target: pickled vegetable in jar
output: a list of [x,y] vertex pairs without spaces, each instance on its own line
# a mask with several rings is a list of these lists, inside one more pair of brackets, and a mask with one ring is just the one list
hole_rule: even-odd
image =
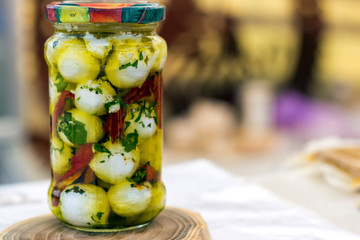
[[52,22],[57,32],[45,43],[45,56],[49,69],[49,75],[52,182],[48,193],[49,205],[53,214],[65,224],[78,230],[107,232],[128,230],[145,226],[161,212],[165,205],[165,188],[161,178],[163,134],[162,105],[162,72],[167,54],[167,47],[165,41],[155,33],[160,21],[164,20],[165,7],[157,3],[118,3],[75,2],[67,1],[52,3],[46,7],[48,21]]

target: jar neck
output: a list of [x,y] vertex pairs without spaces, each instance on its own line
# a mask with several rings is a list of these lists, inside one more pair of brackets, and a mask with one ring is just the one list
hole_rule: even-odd
[[156,34],[156,28],[158,27],[159,23],[140,24],[128,23],[78,23],[74,24],[70,23],[53,23],[53,25],[56,30],[56,32],[71,33],[79,34],[88,32],[93,33],[117,33],[126,32],[146,34],[146,35],[151,34]]

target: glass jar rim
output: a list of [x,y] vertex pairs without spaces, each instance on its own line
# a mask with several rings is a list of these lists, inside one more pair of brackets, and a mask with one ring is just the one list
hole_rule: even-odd
[[128,23],[145,24],[163,21],[166,15],[165,6],[158,3],[144,1],[124,2],[126,1],[108,2],[71,1],[65,1],[63,2],[54,2],[46,6],[46,17],[50,22],[59,23]]
[[79,33],[86,32],[105,33],[129,32],[147,33],[145,32],[151,33],[155,33],[159,23],[157,22],[145,24],[125,23],[120,23],[122,24],[116,23],[63,23],[53,22],[52,24],[54,28],[55,28],[57,32],[70,33]]

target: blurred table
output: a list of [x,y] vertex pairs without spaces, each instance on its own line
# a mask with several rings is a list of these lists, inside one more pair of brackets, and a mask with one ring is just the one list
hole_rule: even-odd
[[[223,239],[232,240],[245,239],[254,240],[293,239],[360,240],[357,236],[326,222],[317,215],[283,200],[263,188],[244,179],[236,177],[205,160],[198,160],[174,165],[166,166],[164,170],[164,181],[167,187],[167,205],[185,208],[200,213],[207,223],[213,239]],[[48,213],[46,194],[49,181],[28,183],[13,185],[5,185],[0,187],[0,231],[8,226],[24,219]]]

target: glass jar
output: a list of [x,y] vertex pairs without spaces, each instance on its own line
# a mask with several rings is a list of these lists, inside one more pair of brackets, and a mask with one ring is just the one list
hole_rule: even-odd
[[47,19],[52,22],[57,32],[45,43],[45,57],[49,68],[52,182],[48,194],[50,208],[54,215],[67,225],[78,230],[107,232],[128,230],[145,226],[155,218],[165,206],[165,188],[161,180],[163,134],[162,113],[162,71],[167,54],[166,42],[155,33],[158,22],[164,19],[165,7],[156,3],[89,3],[83,2],[79,3],[66,1],[62,3],[56,2],[47,6]]

